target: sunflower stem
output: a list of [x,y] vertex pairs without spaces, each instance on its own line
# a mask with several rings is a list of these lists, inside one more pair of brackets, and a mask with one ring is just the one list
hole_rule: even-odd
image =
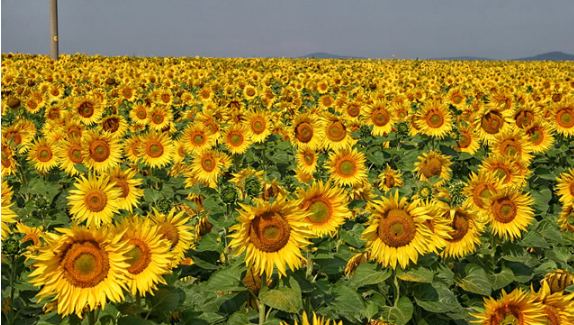
[[396,307],[398,306],[398,302],[400,298],[400,293],[398,279],[396,270],[393,270],[394,280],[395,298],[394,302],[394,306]]
[[92,310],[88,312],[88,321],[89,325],[94,325],[96,322],[95,314],[95,310]]
[[[259,318],[259,325],[263,325],[265,322],[266,317],[265,310],[265,306],[262,301],[262,300],[258,298]],[[267,286],[267,281],[265,271],[261,276],[261,286],[260,293],[263,288]]]
[[14,324],[14,317],[15,319],[14,310],[14,303],[15,287],[15,283],[16,271],[15,273],[16,265],[16,258],[17,257],[13,256],[11,257],[10,284],[11,288],[10,293],[10,306],[9,319],[9,323],[10,325]]
[[310,253],[308,249],[307,254],[307,268],[306,272],[307,278],[308,280],[312,280],[311,277],[312,277],[313,267],[312,255]]

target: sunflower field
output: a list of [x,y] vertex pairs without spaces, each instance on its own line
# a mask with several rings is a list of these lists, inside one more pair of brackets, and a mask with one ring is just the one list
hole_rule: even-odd
[[574,324],[574,64],[567,62],[266,59],[153,58],[64,55],[57,61],[38,55],[2,54],[1,77],[2,272],[1,291],[2,324],[99,324],[103,325],[158,324],[312,324],[429,325],[458,324],[519,325]]

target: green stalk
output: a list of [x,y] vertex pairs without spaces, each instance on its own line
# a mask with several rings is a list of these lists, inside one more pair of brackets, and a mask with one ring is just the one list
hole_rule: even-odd
[[400,293],[398,279],[397,274],[395,269],[393,272],[394,277],[394,281],[395,297],[394,306],[396,307],[398,306],[398,302],[400,298]]
[[10,284],[11,288],[10,295],[10,306],[9,319],[9,323],[10,325],[14,324],[14,317],[15,319],[14,310],[14,304],[15,286],[16,271],[15,273],[16,265],[16,257],[12,255],[11,260],[11,267]]
[[[263,325],[265,322],[265,317],[266,319],[265,312],[265,306],[262,301],[258,298],[259,318],[259,325]],[[265,271],[262,275],[261,284],[261,286],[260,293],[262,289],[267,286],[266,275]]]

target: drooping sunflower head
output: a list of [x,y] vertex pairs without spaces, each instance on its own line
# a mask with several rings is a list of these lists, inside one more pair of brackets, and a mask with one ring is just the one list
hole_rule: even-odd
[[124,135],[128,129],[128,124],[122,116],[118,115],[112,115],[103,118],[100,123],[101,130],[112,135],[112,137],[121,139]]
[[373,212],[370,217],[368,224],[362,235],[362,239],[367,240],[366,247],[370,249],[371,253],[371,259],[376,260],[384,267],[392,267],[394,270],[398,264],[405,269],[411,262],[416,264],[419,255],[425,254],[429,249],[428,244],[433,234],[425,223],[430,218],[428,208],[421,204],[417,201],[409,203],[404,197],[399,200],[398,192],[389,198],[383,197],[383,202],[373,204]]
[[444,155],[439,152],[435,151],[431,151],[427,153],[423,153],[423,156],[418,157],[419,161],[415,163],[415,167],[414,171],[418,176],[420,181],[429,181],[430,177],[436,176],[441,179],[433,185],[441,187],[440,186],[444,185],[447,181],[451,179],[451,167],[452,163],[449,157]]
[[266,273],[268,278],[272,275],[274,269],[276,268],[280,276],[286,276],[286,266],[293,270],[300,268],[302,256],[301,249],[310,243],[305,239],[313,236],[303,219],[308,215],[298,207],[295,202],[287,202],[283,197],[271,203],[261,200],[255,200],[256,206],[252,207],[241,204],[242,210],[238,219],[239,223],[229,229],[234,232],[230,235],[231,241],[228,246],[237,249],[235,255],[246,252],[245,261],[248,267],[252,267],[260,274]]
[[135,179],[136,171],[132,169],[127,169],[123,170],[118,166],[108,172],[110,184],[111,182],[114,187],[120,189],[121,191],[120,195],[118,196],[117,203],[119,209],[123,209],[132,212],[133,208],[138,206],[140,197],[143,197],[143,189],[137,187],[142,183],[142,179]]
[[336,152],[330,153],[327,165],[330,174],[335,184],[344,186],[349,185],[353,186],[364,181],[367,177],[365,163],[365,157],[363,153],[354,148],[349,148],[349,147]]

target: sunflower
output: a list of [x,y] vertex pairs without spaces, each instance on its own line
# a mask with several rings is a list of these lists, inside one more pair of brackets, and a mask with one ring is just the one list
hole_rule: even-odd
[[222,135],[226,147],[231,154],[241,155],[247,152],[252,142],[251,137],[244,125],[240,124],[235,124],[224,131]]
[[322,126],[323,120],[317,117],[316,115],[307,113],[303,113],[296,115],[292,122],[292,126],[290,138],[295,148],[315,150],[319,148],[325,135],[324,130]]
[[97,177],[91,173],[87,178],[82,175],[78,178],[76,178],[75,189],[70,190],[70,195],[67,197],[70,208],[70,212],[74,221],[81,222],[86,221],[88,226],[94,226],[97,228],[111,223],[114,214],[118,212],[119,207],[117,203],[122,191],[118,188],[114,187],[114,183],[109,183],[109,176],[105,175]]
[[59,147],[55,152],[61,169],[63,169],[68,175],[73,176],[79,174],[78,170],[75,167],[75,165],[83,162],[84,158],[84,151],[80,137],[72,137],[68,139],[70,140],[64,139],[60,140]]
[[41,109],[42,108],[42,104],[37,100],[38,99],[33,97],[29,97],[24,100],[24,106],[27,112],[31,113],[29,114],[34,114],[38,113]]
[[22,120],[17,122],[10,126],[2,127],[2,138],[13,147],[19,149],[18,152],[22,153],[28,150],[31,143],[34,139],[36,133],[35,126],[32,125],[33,129],[31,130],[27,130],[27,122],[21,122],[24,121],[29,121],[27,120]]
[[139,150],[143,163],[144,164],[152,168],[161,168],[171,163],[173,152],[174,154],[174,146],[172,140],[168,134],[151,131],[144,135],[140,136]]
[[553,147],[555,139],[553,134],[554,128],[548,123],[541,119],[537,119],[524,131],[531,144],[533,154],[534,153],[543,153],[547,151]]
[[451,104],[456,107],[460,107],[464,105],[466,101],[466,97],[463,93],[461,89],[461,87],[454,87],[449,90],[447,97],[447,103]]
[[556,178],[557,182],[556,189],[556,193],[559,197],[560,202],[565,203],[574,203],[574,168],[569,168],[568,172],[562,173]]
[[153,212],[150,216],[153,222],[159,226],[159,234],[161,234],[161,238],[169,241],[172,257],[171,267],[176,267],[185,258],[185,254],[189,249],[193,247],[194,240],[194,236],[192,231],[193,227],[189,225],[190,217],[186,215],[184,211],[177,212],[173,207],[167,216],[159,212],[154,208],[152,208]]
[[557,104],[552,116],[553,125],[554,125],[557,133],[562,135],[565,137],[569,137],[574,136],[574,101],[570,100],[566,101],[563,101]]
[[353,139],[347,129],[345,121],[338,116],[328,113],[324,113],[323,123],[325,136],[321,147],[327,150],[331,149],[337,151],[347,147],[350,147],[353,143]]
[[153,290],[156,290],[158,284],[167,284],[162,275],[171,273],[172,254],[170,252],[171,241],[164,239],[160,236],[160,226],[152,223],[151,219],[141,219],[136,216],[128,219],[123,219],[116,229],[117,233],[123,234],[121,241],[127,241],[127,246],[131,248],[125,253],[126,261],[129,265],[127,268],[129,280],[127,282],[128,289],[134,297],[137,295],[144,297],[147,293],[154,295]]
[[22,255],[26,256],[26,260],[32,258],[37,255],[40,247],[44,245],[45,240],[46,236],[44,226],[34,227],[30,227],[26,225],[20,219],[16,224],[16,231],[24,236],[21,241],[21,243],[25,243],[31,240],[31,244],[26,247],[26,251]]
[[17,220],[18,215],[10,208],[14,204],[12,201],[12,188],[8,186],[7,181],[2,181],[1,186],[2,195],[1,206],[1,212],[0,216],[1,220],[1,238],[2,240],[8,236],[11,232],[10,228],[9,228],[8,224],[15,223]]
[[436,100],[427,101],[421,110],[417,112],[415,122],[420,130],[420,132],[430,137],[442,139],[449,133],[453,126],[452,115],[447,106]]
[[500,132],[490,144],[493,153],[501,156],[502,157],[507,157],[522,162],[529,162],[533,157],[531,153],[532,151],[532,147],[526,138],[524,133],[520,128],[515,128],[504,132]]
[[508,324],[527,325],[545,325],[545,321],[542,304],[534,301],[534,297],[522,291],[522,289],[516,289],[509,294],[502,288],[502,298],[497,300],[490,298],[484,298],[484,303],[485,311],[482,313],[470,313],[476,320],[470,322],[475,324],[492,325],[504,325]]
[[312,175],[315,171],[317,167],[317,164],[319,153],[314,150],[308,149],[298,149],[296,155],[297,169],[298,169],[307,174]]
[[537,116],[540,116],[541,112],[535,105],[529,105],[529,106],[516,109],[513,116],[517,127],[524,130],[530,127],[535,121]]
[[60,148],[56,144],[49,142],[44,138],[39,138],[33,142],[28,153],[28,160],[34,163],[34,168],[40,172],[47,173],[49,170],[58,165],[58,161],[56,158],[55,152]]
[[574,203],[565,203],[562,205],[562,209],[559,215],[558,222],[561,231],[566,231],[572,233],[574,233]]
[[246,251],[245,262],[249,268],[253,267],[261,275],[266,274],[269,279],[273,273],[274,268],[278,269],[279,276],[286,276],[286,265],[293,271],[301,266],[302,255],[301,249],[307,245],[312,244],[305,238],[310,238],[314,235],[307,227],[305,219],[309,213],[300,210],[294,202],[287,203],[286,199],[282,198],[270,203],[259,199],[255,200],[256,206],[252,207],[240,204],[243,210],[239,211],[240,215],[237,219],[240,223],[230,227],[231,234],[228,236],[232,239],[229,244],[229,248],[236,248],[235,257]]
[[379,182],[378,184],[378,188],[385,193],[389,191],[396,186],[398,188],[403,186],[402,172],[393,169],[387,164],[385,171],[381,173],[378,177]]
[[484,227],[484,223],[480,222],[477,215],[473,210],[462,208],[457,208],[448,213],[443,214],[442,218],[448,221],[448,226],[453,229],[448,234],[450,238],[446,238],[447,243],[440,255],[443,257],[461,258],[476,251],[481,242],[480,235],[482,234]]
[[1,155],[1,166],[2,164],[1,173],[1,177],[6,177],[4,176],[15,174],[17,169],[18,163],[15,158],[13,150],[5,139],[1,139],[0,145]]
[[182,138],[185,148],[189,153],[193,154],[197,154],[204,150],[210,149],[211,147],[215,145],[215,139],[211,136],[209,131],[205,125],[201,123],[195,123],[185,128],[184,133]]
[[118,139],[114,138],[107,134],[101,134],[93,130],[84,131],[84,135],[82,141],[82,146],[84,149],[84,164],[92,170],[99,173],[104,172],[116,166],[121,162],[122,152]]
[[109,171],[109,181],[113,186],[115,188],[119,188],[121,192],[116,201],[118,208],[126,210],[131,213],[133,208],[138,206],[139,201],[143,194],[143,189],[137,187],[142,184],[143,179],[135,179],[136,171],[132,169],[128,169],[122,170],[120,166],[118,166]]
[[367,105],[364,118],[365,125],[373,125],[373,129],[371,132],[372,135],[377,136],[383,136],[391,132],[393,125],[396,121],[396,117],[394,113],[387,105],[385,101],[381,100],[375,100],[369,105]]
[[534,202],[529,193],[524,194],[514,187],[507,187],[486,200],[486,204],[488,213],[488,219],[492,233],[501,237],[508,238],[512,241],[516,238],[521,238],[521,230],[526,230],[534,219],[534,214],[532,206]]
[[[452,239],[453,228],[449,224],[451,215],[454,215],[456,209],[451,209],[449,205],[440,201],[436,202],[433,200],[427,200],[425,201],[421,200],[418,202],[428,210],[428,214],[431,218],[425,221],[425,224],[433,234],[428,243],[428,251],[436,254],[447,246],[449,240]],[[412,197],[410,201],[413,201]]]
[[103,113],[103,109],[100,102],[97,97],[91,96],[80,96],[74,100],[72,105],[73,111],[79,121],[84,124],[88,126],[98,122],[101,118]]
[[140,136],[136,135],[132,135],[132,136],[127,138],[123,144],[123,148],[122,152],[124,152],[126,157],[126,160],[133,163],[137,163],[142,156],[142,155],[139,150],[141,140]]
[[492,173],[497,178],[502,181],[502,187],[515,186],[523,186],[526,180],[524,176],[520,171],[515,163],[512,159],[498,155],[490,155],[485,160],[484,158],[479,168],[479,173],[487,174]]
[[488,206],[486,204],[485,200],[495,195],[503,186],[501,180],[491,173],[480,172],[477,174],[471,171],[467,186],[464,188],[463,193],[467,198],[463,205],[469,209],[480,213],[480,216],[487,211]]
[[417,264],[418,255],[422,255],[428,252],[428,246],[433,234],[429,228],[424,223],[430,219],[428,208],[419,204],[417,201],[408,203],[406,198],[402,197],[399,201],[398,191],[389,198],[383,197],[381,203],[373,203],[373,210],[366,228],[363,232],[361,238],[368,241],[365,245],[371,252],[371,260],[375,260],[384,267],[391,267],[396,270],[397,263],[404,269],[411,263]]
[[363,153],[354,148],[345,148],[338,152],[334,152],[330,153],[327,165],[329,169],[329,173],[336,185],[343,185],[341,186],[349,185],[353,186],[367,179],[367,173],[365,165],[365,157]]
[[449,157],[441,154],[439,151],[435,151],[433,150],[418,157],[419,161],[415,163],[415,169],[413,170],[417,175],[420,181],[428,182],[430,177],[437,176],[441,179],[433,185],[439,187],[445,184],[449,180],[452,178],[450,172],[452,171],[450,167],[452,164]]
[[465,152],[471,154],[469,155],[474,155],[480,147],[480,142],[477,135],[476,131],[468,125],[466,126],[461,125],[459,128],[460,136],[456,146],[453,148],[459,152]]
[[211,149],[203,151],[194,157],[191,165],[191,169],[188,176],[193,175],[194,179],[195,178],[201,182],[210,186],[215,186],[217,182],[217,178],[223,169],[223,165],[220,159],[220,153],[216,150]]
[[562,292],[569,286],[574,284],[574,274],[570,272],[559,269],[554,271],[546,274],[540,282],[542,286],[546,282],[549,286],[551,293]]
[[251,85],[246,85],[244,89],[243,90],[243,94],[245,98],[248,102],[252,101],[258,94],[257,88]]
[[43,286],[37,295],[42,300],[48,297],[54,296],[53,301],[57,303],[57,312],[64,316],[74,313],[82,319],[82,313],[86,308],[92,311],[98,308],[105,308],[107,300],[119,303],[123,301],[124,293],[128,279],[128,265],[125,255],[129,249],[125,242],[120,241],[121,235],[112,234],[106,227],[97,230],[73,225],[70,229],[64,228],[56,228],[62,235],[52,234],[46,238],[47,244],[39,248],[39,254],[34,257],[35,261],[29,282],[36,286]]
[[129,112],[129,116],[131,120],[137,124],[145,126],[148,122],[148,107],[146,106],[144,101],[137,101],[139,102],[132,106]]
[[157,131],[161,131],[166,128],[169,127],[173,120],[173,113],[170,106],[160,105],[155,105],[149,112],[147,123],[151,129]]
[[101,120],[100,125],[102,131],[111,135],[112,137],[122,139],[128,128],[128,124],[122,116],[118,115],[112,115],[106,117]]
[[[551,293],[551,288],[547,282],[543,281],[539,290],[535,295],[534,302],[541,302],[543,309],[543,313],[546,319],[546,324],[573,325],[574,323],[574,294],[568,294],[566,295],[561,292]],[[534,291],[531,284],[531,289],[532,295],[534,295]]]
[[[313,315],[311,319],[310,320],[307,314],[304,310],[301,317],[302,323],[301,321],[301,325],[330,325],[332,320],[332,325],[343,325],[342,321],[337,322],[334,320],[329,319],[325,319],[325,316],[319,317],[313,310]],[[282,321],[280,325],[288,325],[288,322],[283,322]],[[299,324],[296,319],[294,325],[299,325]]]
[[261,197],[264,200],[271,200],[271,198],[275,198],[276,199],[280,197],[286,197],[289,193],[284,187],[280,185],[276,178],[274,179],[270,182],[264,182],[262,190]]
[[514,124],[512,120],[512,111],[503,109],[490,103],[491,104],[484,105],[475,116],[473,127],[477,130],[481,140],[487,143],[495,139],[496,135],[511,129]]
[[250,135],[253,142],[258,143],[263,143],[267,137],[271,134],[271,128],[270,113],[265,110],[255,110],[251,111],[248,111],[245,116],[245,120],[243,122]]
[[299,189],[297,196],[300,199],[298,205],[301,210],[309,212],[305,219],[309,226],[309,229],[318,237],[329,235],[333,236],[338,229],[347,219],[351,218],[351,214],[347,207],[348,200],[343,189],[329,183],[325,184],[321,181],[313,183],[310,187],[305,190]]

